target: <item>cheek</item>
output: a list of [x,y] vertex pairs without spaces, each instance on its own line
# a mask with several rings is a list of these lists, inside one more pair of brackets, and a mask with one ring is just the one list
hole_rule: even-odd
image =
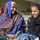
[[35,12],[35,15],[38,15],[39,13],[40,12]]
[[36,12],[32,12],[32,15],[36,14],[34,13]]
[[14,8],[14,11],[16,11],[16,8]]
[[39,12],[32,12],[32,15],[38,15]]

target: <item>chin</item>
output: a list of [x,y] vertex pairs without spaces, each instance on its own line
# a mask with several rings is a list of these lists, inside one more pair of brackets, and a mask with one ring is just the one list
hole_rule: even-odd
[[32,16],[35,18],[37,18],[37,16]]

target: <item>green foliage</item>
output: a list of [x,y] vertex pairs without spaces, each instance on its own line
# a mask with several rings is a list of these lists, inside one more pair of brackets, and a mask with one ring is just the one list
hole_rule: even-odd
[[2,4],[2,0],[0,0],[0,6]]

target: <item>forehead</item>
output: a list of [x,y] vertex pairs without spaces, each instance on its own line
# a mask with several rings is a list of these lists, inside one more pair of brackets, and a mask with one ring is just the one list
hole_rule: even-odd
[[39,9],[35,6],[32,6],[31,9],[33,10],[37,10]]

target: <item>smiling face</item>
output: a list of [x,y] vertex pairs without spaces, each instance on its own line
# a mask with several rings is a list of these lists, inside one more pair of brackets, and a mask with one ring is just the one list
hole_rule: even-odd
[[32,12],[32,16],[35,18],[39,15],[39,11],[37,7],[36,6],[32,6],[31,8]]

